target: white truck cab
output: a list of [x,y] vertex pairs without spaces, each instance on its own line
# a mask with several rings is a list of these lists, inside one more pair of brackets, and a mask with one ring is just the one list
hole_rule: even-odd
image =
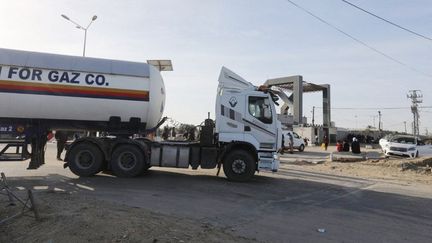
[[[219,79],[218,91],[216,101],[216,126],[215,131],[218,137],[218,142],[224,146],[229,146],[232,153],[247,153],[254,157],[256,164],[256,170],[266,170],[276,172],[279,167],[279,162],[278,151],[281,147],[282,137],[281,123],[278,121],[274,102],[272,98],[271,91],[260,89],[223,66]],[[239,172],[246,167],[245,162],[240,159],[233,161],[232,167],[235,171]],[[230,166],[224,162],[224,171],[230,173],[225,168]]]

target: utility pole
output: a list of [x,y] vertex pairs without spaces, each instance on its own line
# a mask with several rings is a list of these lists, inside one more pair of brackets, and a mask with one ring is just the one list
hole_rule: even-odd
[[404,121],[405,133],[407,133],[406,122],[407,121]]
[[379,131],[383,130],[382,129],[381,122],[381,111],[378,111],[379,123],[378,122]]
[[314,114],[315,106],[313,106],[312,113],[312,126],[314,126]]
[[407,98],[411,99],[412,105],[411,104],[411,109],[413,116],[413,134],[414,136],[418,136],[419,134],[419,119],[418,104],[423,102],[422,98],[423,96],[420,90],[410,90],[408,94],[407,93]]

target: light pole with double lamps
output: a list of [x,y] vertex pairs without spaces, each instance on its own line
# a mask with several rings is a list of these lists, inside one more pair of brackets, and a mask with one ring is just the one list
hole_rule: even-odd
[[91,25],[97,18],[97,16],[95,15],[92,17],[90,23],[85,27],[81,26],[81,25],[74,21],[64,14],[60,15],[65,19],[76,25],[76,28],[80,29],[84,31],[84,42],[83,53],[83,57],[85,57],[86,45],[87,30],[88,30]]

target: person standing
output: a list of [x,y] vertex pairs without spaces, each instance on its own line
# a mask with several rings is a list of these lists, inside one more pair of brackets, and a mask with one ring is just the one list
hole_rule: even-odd
[[346,140],[344,140],[343,143],[343,151],[345,152],[349,152],[350,148],[349,142]]
[[31,127],[31,131],[29,131],[31,146],[31,150],[30,159],[29,165],[27,169],[36,169],[38,168],[45,163],[45,154],[46,144],[48,139],[47,137],[49,133],[50,132],[43,127],[41,126]]
[[284,154],[285,144],[285,137],[283,133],[282,134],[282,138],[281,147],[279,151],[277,151],[281,154]]
[[318,140],[319,140],[317,135],[315,135],[315,145],[318,146],[319,142],[318,144]]
[[327,135],[324,135],[323,141],[324,145],[325,152],[326,151],[327,151],[328,146],[329,142],[329,139]]
[[289,153],[292,154],[293,154],[293,142],[294,144],[293,135],[289,132],[286,134],[288,135],[289,143]]
[[360,148],[360,144],[355,136],[354,138],[353,136],[353,141],[351,145],[351,147],[352,153],[356,154],[360,154],[361,153]]
[[342,141],[338,140],[336,144],[336,148],[337,152],[342,152],[343,150],[343,146]]
[[57,160],[62,161],[61,155],[65,147],[68,137],[68,135],[66,131],[56,131],[55,136],[55,138],[57,142]]

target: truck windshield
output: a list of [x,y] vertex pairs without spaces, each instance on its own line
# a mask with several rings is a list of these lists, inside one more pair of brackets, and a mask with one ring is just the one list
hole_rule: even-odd
[[272,110],[270,105],[270,101],[268,97],[256,97],[253,96],[249,97],[249,103],[248,105],[249,109],[249,113],[254,117],[262,122],[267,124],[271,124],[272,122]]

